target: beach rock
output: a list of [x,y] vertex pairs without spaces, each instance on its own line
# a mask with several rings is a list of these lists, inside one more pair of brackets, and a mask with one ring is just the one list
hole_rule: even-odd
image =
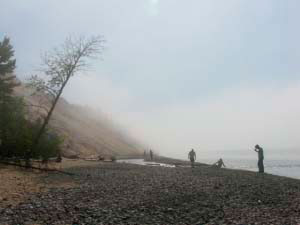
[[68,171],[77,174],[74,178],[79,185],[75,187],[66,189],[62,188],[54,188],[44,192],[33,194],[24,202],[12,207],[7,207],[1,210],[0,224],[115,224],[231,224],[297,224],[300,220],[299,214],[300,210],[300,181],[266,174],[262,177],[253,172],[226,170],[216,170],[206,167],[199,167],[192,169],[187,167],[165,168],[140,166],[136,165],[107,163],[96,167],[73,168]]

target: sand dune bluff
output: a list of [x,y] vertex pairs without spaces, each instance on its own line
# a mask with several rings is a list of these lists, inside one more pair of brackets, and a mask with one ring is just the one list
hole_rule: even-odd
[[[99,155],[104,156],[135,156],[142,153],[142,146],[135,140],[127,135],[125,130],[122,129],[117,125],[103,113],[96,111],[89,107],[76,105],[68,103],[65,99],[61,98],[58,103],[55,109],[49,126],[59,134],[63,138],[64,142],[62,146],[63,150],[63,155],[66,157],[72,157],[76,156],[81,157],[96,157]],[[42,94],[38,95],[32,95],[32,90],[23,85],[21,85],[15,88],[15,93],[19,96],[24,97],[26,104],[35,106],[28,107],[29,117],[36,118],[46,113],[44,107],[49,109],[49,102],[46,96]],[[43,108],[35,107],[42,105]]]

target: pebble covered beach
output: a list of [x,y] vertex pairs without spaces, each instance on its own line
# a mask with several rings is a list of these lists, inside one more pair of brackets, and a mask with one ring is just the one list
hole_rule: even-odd
[[[122,163],[94,163],[90,165],[81,165],[64,169],[74,175],[72,176],[55,172],[44,174],[37,179],[47,181],[48,186],[52,186],[45,191],[28,193],[18,204],[7,204],[0,200],[0,224],[25,224],[91,224],[182,224],[268,224],[293,225],[300,224],[300,180],[266,174],[259,174],[255,172],[226,169],[219,169],[199,165],[194,168],[186,167],[176,167],[172,168],[155,166],[145,166]],[[62,186],[52,185],[59,180],[65,179],[74,185]]]

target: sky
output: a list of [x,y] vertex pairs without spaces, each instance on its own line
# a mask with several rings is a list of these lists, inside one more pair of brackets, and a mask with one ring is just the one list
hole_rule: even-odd
[[64,93],[64,97],[71,102],[83,105],[89,105],[100,110],[127,129],[129,134],[133,136],[155,151],[168,156],[183,158],[192,147],[200,157],[219,157],[229,155],[234,156],[257,157],[252,150],[255,143],[263,146],[267,154],[282,156],[282,151],[297,156],[300,149],[300,102],[300,78],[299,74],[300,46],[299,15],[300,2],[296,0],[283,1],[273,0],[176,0],[43,0],[10,0],[2,3],[0,10],[0,38],[7,36],[11,38],[17,60],[17,74],[20,79],[24,80],[37,72],[41,61],[40,57],[42,53],[60,45],[69,35],[82,36],[103,35],[106,41],[104,50],[99,58],[93,61],[91,69],[72,78]]

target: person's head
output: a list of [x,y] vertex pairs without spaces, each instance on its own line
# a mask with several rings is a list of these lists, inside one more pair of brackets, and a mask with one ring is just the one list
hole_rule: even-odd
[[192,152],[194,152],[194,149],[191,149]]
[[256,143],[255,148],[259,148],[261,147],[257,144]]

